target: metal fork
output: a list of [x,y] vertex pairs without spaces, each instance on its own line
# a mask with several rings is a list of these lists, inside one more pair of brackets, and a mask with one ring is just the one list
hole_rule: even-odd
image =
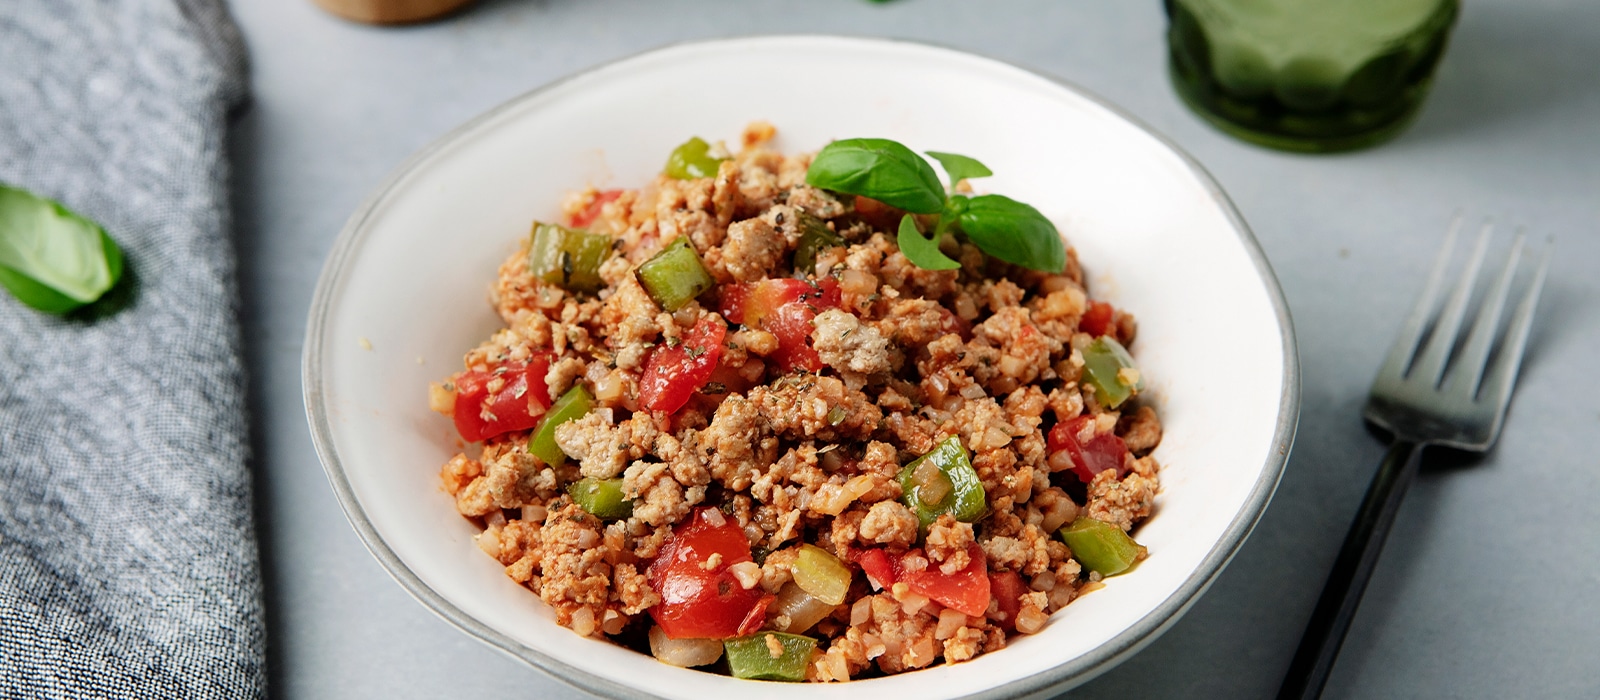
[[1428,333],[1462,222],[1457,216],[1428,280],[1427,285],[1375,379],[1364,413],[1365,419],[1393,434],[1393,442],[1381,464],[1348,533],[1278,694],[1279,700],[1319,698],[1404,495],[1416,473],[1422,448],[1436,444],[1476,452],[1488,451],[1499,434],[1511,395],[1550,258],[1546,251],[1524,289],[1491,366],[1490,358],[1524,245],[1524,236],[1518,232],[1505,265],[1480,305],[1465,344],[1458,348],[1458,334],[1488,246],[1492,226],[1486,222],[1457,284]]

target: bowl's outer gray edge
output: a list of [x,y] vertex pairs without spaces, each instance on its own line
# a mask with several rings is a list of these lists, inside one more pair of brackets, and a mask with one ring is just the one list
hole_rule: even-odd
[[311,305],[302,362],[302,381],[308,421],[315,449],[342,508],[365,546],[402,588],[438,616],[514,658],[519,659],[580,690],[630,700],[651,696],[556,660],[479,623],[431,589],[384,543],[357,500],[333,445],[329,417],[323,409],[322,355],[326,344],[323,329],[337,281],[364,236],[366,220],[416,168],[467,135],[527,102],[568,83],[661,53],[713,45],[771,41],[829,41],[871,44],[899,44],[981,58],[1043,78],[1096,104],[1145,131],[1186,163],[1231,221],[1259,273],[1282,330],[1284,364],[1279,414],[1274,436],[1276,446],[1242,510],[1198,568],[1207,575],[1190,579],[1152,612],[1092,652],[1050,670],[969,696],[970,700],[996,700],[1043,696],[1062,692],[1094,678],[1142,649],[1177,621],[1220,574],[1251,533],[1279,483],[1294,440],[1300,407],[1299,358],[1292,320],[1279,283],[1253,233],[1210,173],[1181,147],[1119,107],[1067,80],[1007,61],[921,41],[844,36],[776,34],[673,43],[600,64],[530,90],[462,124],[406,159],[380,184],[344,225],[320,274]]

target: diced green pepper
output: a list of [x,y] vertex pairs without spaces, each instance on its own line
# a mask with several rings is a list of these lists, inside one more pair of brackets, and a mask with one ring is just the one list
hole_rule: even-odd
[[987,513],[986,493],[958,436],[951,436],[937,445],[933,450],[905,466],[898,475],[903,491],[903,500],[918,516],[922,528],[926,529],[941,515],[948,513],[961,522],[975,522]]
[[826,224],[819,219],[803,212],[797,212],[802,232],[793,257],[794,269],[798,272],[807,275],[814,273],[817,255],[821,252],[830,248],[842,246],[846,243],[838,234],[827,228]]
[[674,179],[690,179],[710,177],[717,175],[720,163],[727,158],[716,158],[709,155],[710,145],[700,137],[693,137],[676,148],[671,153],[664,169],[665,174]]
[[[740,679],[800,682],[805,680],[806,670],[816,649],[816,642],[811,637],[771,631],[757,633],[747,637],[729,639],[724,642],[727,661],[732,675]],[[773,655],[773,645],[768,642],[769,637],[782,647],[777,656]]]
[[588,477],[569,484],[568,492],[578,506],[590,514],[602,519],[620,519],[630,517],[634,508],[631,499],[626,498],[622,478],[600,479]]
[[530,273],[538,279],[574,292],[595,292],[604,286],[598,270],[612,252],[612,240],[608,236],[569,229],[558,225],[535,222],[532,231],[528,258]]
[[851,571],[836,557],[815,545],[806,544],[801,546],[797,559],[792,567],[792,572],[795,583],[807,593],[831,605],[838,605],[844,602],[852,577]]
[[576,384],[553,403],[542,419],[542,423],[528,444],[528,451],[537,456],[546,464],[553,467],[562,465],[568,457],[556,443],[555,432],[556,428],[563,423],[580,418],[588,413],[591,408],[593,399],[588,390],[581,384]]
[[654,256],[640,265],[635,272],[637,279],[654,301],[665,310],[669,312],[675,311],[714,286],[714,281],[687,237],[680,237],[675,239]]
[[1144,555],[1146,548],[1136,542],[1116,525],[1086,517],[1080,517],[1060,530],[1059,535],[1082,565],[1104,576],[1111,576],[1124,572]]
[[1117,340],[1108,336],[1100,336],[1092,341],[1082,352],[1084,363],[1083,380],[1094,389],[1095,397],[1104,408],[1115,409],[1143,387],[1143,381],[1130,354]]

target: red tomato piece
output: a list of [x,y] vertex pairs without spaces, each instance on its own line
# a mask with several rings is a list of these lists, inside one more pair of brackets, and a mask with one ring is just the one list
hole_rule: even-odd
[[719,311],[729,322],[763,329],[773,334],[778,342],[777,350],[769,356],[781,373],[799,369],[815,372],[823,366],[811,344],[812,321],[821,310],[840,307],[841,295],[837,282],[830,278],[814,281],[784,278],[764,280],[754,283],[724,285],[719,292]]
[[852,559],[860,566],[875,590],[880,590],[893,585],[897,580],[893,564],[884,550],[879,548],[856,549],[852,553]]
[[[456,399],[453,417],[458,431],[464,440],[475,442],[509,432],[532,429],[551,404],[545,378],[551,360],[548,354],[540,353],[533,356],[527,361],[506,363],[490,371],[467,371],[455,377]],[[497,379],[501,380],[497,389],[491,392],[490,387]]]
[[[759,586],[746,590],[728,570],[731,565],[752,560],[749,543],[738,524],[713,508],[699,508],[685,521],[677,526],[646,571],[647,580],[662,600],[648,611],[669,638],[694,638],[723,639],[753,634],[764,623],[766,610],[773,598]],[[715,556],[720,560],[708,569],[706,565]]]
[[1094,300],[1079,321],[1079,330],[1092,336],[1103,336],[1112,328],[1114,309],[1111,304]]
[[1002,618],[996,621],[997,625],[1009,631],[1014,630],[1016,616],[1021,610],[1021,597],[1029,592],[1018,574],[1012,571],[989,572],[990,589]]
[[639,402],[642,407],[654,411],[675,412],[686,404],[696,391],[706,383],[717,366],[723,351],[726,327],[720,319],[707,315],[687,332],[676,346],[660,345],[653,350],[646,362],[644,372],[639,383]]
[[[913,591],[969,616],[980,617],[985,615],[991,596],[990,580],[987,574],[986,557],[980,546],[974,542],[969,545],[969,554],[971,561],[967,567],[953,574],[945,574],[936,566],[930,565],[922,571],[906,571],[902,566],[897,573],[899,581],[903,581]],[[920,551],[912,550],[920,555]]]
[[619,198],[623,191],[619,189],[598,192],[585,209],[571,217],[570,224],[572,228],[585,228],[592,224],[600,215],[604,205]]
[[1119,478],[1125,474],[1124,461],[1128,450],[1123,439],[1111,433],[1095,436],[1085,443],[1080,443],[1076,437],[1086,423],[1094,419],[1089,416],[1079,416],[1065,423],[1058,424],[1052,428],[1047,437],[1047,446],[1052,452],[1067,451],[1074,466],[1072,471],[1085,483],[1090,483],[1099,472],[1114,468]]
[[729,283],[718,288],[718,311],[728,323],[737,325],[745,323],[746,305],[756,283]]
[[815,311],[807,309],[805,305],[792,303],[780,307],[763,319],[762,326],[777,338],[777,349],[769,355],[780,371],[785,373],[798,369],[813,372],[821,370],[823,365],[817,352],[811,345],[812,322],[816,315]]

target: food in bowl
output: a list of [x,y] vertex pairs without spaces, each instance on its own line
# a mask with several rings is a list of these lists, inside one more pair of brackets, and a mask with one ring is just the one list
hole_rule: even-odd
[[1036,210],[998,195],[972,195],[969,180],[990,174],[973,158],[935,153],[952,180],[946,189],[922,158],[895,142],[867,138],[835,142],[816,154],[784,156],[769,148],[771,125],[749,126],[737,154],[695,138],[673,151],[661,176],[638,190],[580,191],[565,202],[566,225],[540,223],[498,270],[491,301],[507,326],[465,355],[465,369],[430,387],[430,406],[451,418],[467,448],[444,464],[440,477],[460,513],[482,527],[477,544],[552,608],[557,621],[584,636],[603,636],[677,666],[707,667],[751,680],[840,681],[963,661],[1004,647],[1010,635],[1037,633],[1053,613],[1146,556],[1127,533],[1149,516],[1158,486],[1160,419],[1137,396],[1143,381],[1128,351],[1137,330],[1132,315],[1088,296],[1076,256]]

